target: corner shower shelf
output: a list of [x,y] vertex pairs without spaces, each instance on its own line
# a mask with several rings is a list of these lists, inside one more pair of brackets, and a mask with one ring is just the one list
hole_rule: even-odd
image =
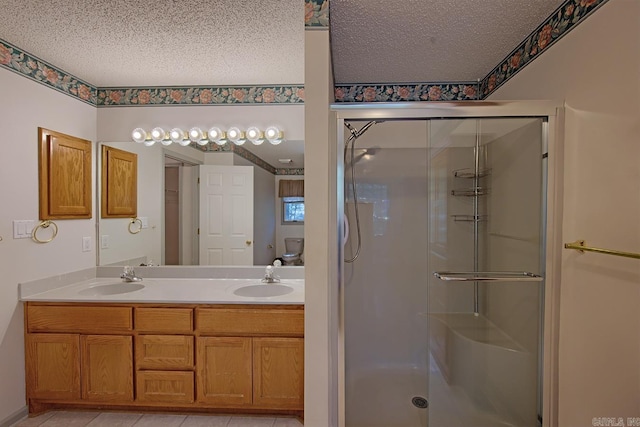
[[482,178],[491,174],[491,169],[479,170],[477,174],[475,173],[474,169],[468,168],[461,169],[455,170],[453,172],[454,177],[467,179]]
[[488,194],[489,194],[489,190],[486,188],[480,187],[477,187],[473,188],[461,189],[455,190],[451,190],[451,195],[456,196],[472,197],[477,196],[484,196]]
[[507,271],[505,272],[433,272],[434,276],[443,281],[461,281],[484,282],[494,282],[517,281],[537,282],[543,280],[543,276],[528,272],[513,272]]
[[472,222],[476,221],[479,222],[487,221],[488,217],[488,215],[479,215],[477,216],[471,215],[453,214],[455,215],[451,215],[451,216],[455,222]]

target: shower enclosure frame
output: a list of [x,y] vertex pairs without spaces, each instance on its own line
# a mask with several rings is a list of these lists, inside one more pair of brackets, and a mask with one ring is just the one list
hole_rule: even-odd
[[338,319],[338,329],[329,326],[330,358],[337,361],[327,368],[331,386],[328,405],[331,413],[337,416],[334,426],[346,427],[345,421],[344,312],[343,285],[344,263],[343,243],[344,237],[343,221],[345,197],[344,190],[344,121],[355,122],[404,120],[506,118],[537,117],[545,119],[542,134],[543,152],[548,154],[546,172],[542,178],[547,190],[542,202],[547,214],[543,221],[546,228],[544,244],[545,258],[543,262],[545,274],[543,355],[542,360],[542,386],[543,426],[556,427],[558,416],[558,347],[560,279],[560,266],[562,242],[561,218],[564,112],[561,101],[527,101],[471,102],[440,102],[341,104],[332,104],[330,120],[335,120],[336,130],[335,140],[330,142],[330,175],[336,177],[335,186],[329,191],[330,205],[335,207],[335,216],[330,218],[329,257],[330,271],[338,273],[331,277],[328,290],[328,325],[336,324],[330,319],[335,315]]

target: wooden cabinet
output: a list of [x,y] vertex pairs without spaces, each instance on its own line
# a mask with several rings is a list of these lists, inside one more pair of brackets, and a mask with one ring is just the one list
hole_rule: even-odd
[[36,334],[27,334],[26,341],[27,391],[32,398],[52,399],[80,399],[80,363],[79,336],[72,334]]
[[137,154],[104,145],[102,146],[101,201],[101,218],[112,218],[137,217]]
[[38,127],[39,153],[39,214],[41,220],[60,219],[85,219],[93,217],[91,208],[92,196],[91,184],[92,168],[91,156],[92,150],[91,141],[78,138]]
[[153,306],[149,304],[112,304],[38,303],[28,302],[25,308],[27,397],[31,413],[51,407],[68,408],[158,408],[180,410],[191,408],[225,410],[232,413],[303,414],[304,348],[304,306],[228,305]]
[[[88,401],[125,403],[133,401],[133,344],[131,335],[114,335],[118,334],[131,334],[133,329],[131,307],[28,304],[26,310],[26,372],[27,394],[29,399],[42,399],[60,401]],[[104,336],[100,333],[114,334]]]
[[82,399],[94,401],[105,401],[128,402],[133,401],[133,361],[132,336],[96,335],[80,335],[81,353],[82,385]]
[[194,336],[188,336],[140,335],[136,337],[136,366],[138,370],[145,369],[184,370],[192,370],[194,366]]
[[135,329],[137,333],[135,346],[137,401],[143,403],[179,403],[193,403],[195,396],[194,363],[193,308],[135,307]]
[[198,339],[197,371],[198,375],[198,401],[223,406],[247,406],[252,404],[252,363],[251,338],[239,337],[203,337]]
[[218,404],[290,410],[302,410],[304,406],[304,313],[300,307],[290,308],[277,308],[255,307],[246,308],[224,307],[196,308],[196,323],[201,334],[214,336],[200,337],[197,344],[198,388],[198,401]]
[[181,404],[194,402],[194,372],[170,371],[138,371],[136,376],[137,378],[137,398],[138,402],[149,403]]
[[288,409],[302,409],[304,405],[304,340],[300,338],[253,338],[253,403],[259,406]]

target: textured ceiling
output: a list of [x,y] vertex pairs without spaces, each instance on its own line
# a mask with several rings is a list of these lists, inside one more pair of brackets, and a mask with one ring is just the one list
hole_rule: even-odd
[[[304,85],[304,0],[0,0],[0,38],[97,87],[156,86],[199,86]],[[331,40],[335,81],[340,84],[446,82],[475,81],[484,77],[560,5],[563,0],[405,0],[398,2],[383,0],[331,0]],[[246,147],[271,164],[280,168],[277,158],[294,158],[293,167],[302,167],[303,140],[277,147]]]
[[186,85],[253,85],[304,84],[304,8],[301,0],[77,0],[0,0],[0,38],[93,85],[100,87]]
[[475,81],[484,77],[558,7],[564,0],[405,0],[401,2],[390,2],[386,0],[331,0],[330,5],[332,50],[335,80],[338,84],[442,82]]

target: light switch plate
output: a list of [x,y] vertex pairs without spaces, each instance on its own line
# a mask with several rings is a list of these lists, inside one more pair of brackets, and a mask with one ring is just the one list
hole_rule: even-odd
[[100,243],[101,249],[108,249],[109,247],[109,235],[101,235],[101,238]]
[[82,238],[82,250],[83,252],[87,252],[91,251],[91,238],[90,236],[86,236]]
[[139,218],[141,222],[141,228],[144,229],[148,228],[149,224],[148,223],[148,217],[139,217]]
[[13,220],[13,235],[14,239],[31,238],[33,229],[35,225],[35,221],[31,220]]

